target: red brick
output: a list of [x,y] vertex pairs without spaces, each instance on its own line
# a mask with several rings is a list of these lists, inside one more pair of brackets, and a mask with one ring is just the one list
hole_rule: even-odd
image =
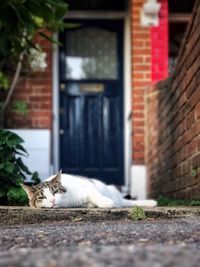
[[197,120],[199,117],[200,119],[200,101],[196,106],[195,111]]
[[136,121],[134,120],[132,124],[134,128],[135,127],[144,127],[144,121]]

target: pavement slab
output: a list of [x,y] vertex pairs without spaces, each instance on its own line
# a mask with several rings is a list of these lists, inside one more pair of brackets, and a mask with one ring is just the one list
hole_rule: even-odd
[[[114,220],[125,219],[130,219],[130,208],[125,208],[117,209],[119,208],[109,209],[85,209],[77,208],[65,209],[67,208],[59,209],[32,209],[28,207],[8,207],[0,206],[0,225],[18,225],[50,222],[57,221],[64,221],[73,222],[79,220],[86,222],[110,221]],[[184,217],[195,216],[200,216],[200,207],[157,207],[151,208],[143,207],[148,219],[171,219]]]

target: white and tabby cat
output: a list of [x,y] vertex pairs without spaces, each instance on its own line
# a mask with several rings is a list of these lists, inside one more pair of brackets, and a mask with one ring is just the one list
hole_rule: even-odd
[[57,175],[49,177],[46,181],[39,184],[35,186],[30,187],[22,184],[23,189],[25,190],[28,196],[30,205],[33,208],[64,208],[79,207],[90,208],[94,207],[103,208],[128,207],[136,205],[141,206],[155,206],[156,204],[155,200],[147,201],[136,201],[124,199],[119,191],[112,185],[107,185],[100,181],[95,179],[89,179],[85,177],[77,176],[67,174],[63,174],[62,175],[60,171]]

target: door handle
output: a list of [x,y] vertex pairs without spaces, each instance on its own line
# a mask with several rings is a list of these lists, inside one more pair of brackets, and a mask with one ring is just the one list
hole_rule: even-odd
[[64,113],[64,108],[60,108],[59,111],[60,115],[63,115]]
[[59,130],[60,135],[63,135],[64,134],[64,130],[62,129]]
[[60,91],[63,91],[61,92],[65,91],[65,85],[66,84],[62,83],[60,85]]

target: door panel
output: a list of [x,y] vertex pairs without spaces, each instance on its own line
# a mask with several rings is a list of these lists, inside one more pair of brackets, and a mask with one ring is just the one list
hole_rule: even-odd
[[63,170],[63,172],[91,177],[100,179],[108,183],[119,185],[123,184],[123,66],[122,62],[123,40],[123,21],[109,21],[85,20],[76,22],[82,25],[76,29],[67,30],[60,35],[60,41],[64,44],[60,51],[60,81],[61,85],[60,98],[60,106],[61,110],[60,119],[60,166]]
[[119,112],[117,111],[119,106],[119,98],[117,97],[104,97],[103,102],[103,114],[104,112],[103,121],[103,138],[104,142],[103,151],[103,165],[107,168],[117,168],[115,167],[119,165],[118,159],[119,160],[119,137],[119,127],[120,123],[119,116]]
[[98,98],[98,96],[89,96],[85,98],[85,100],[83,114],[84,121],[83,128],[84,126],[83,133],[83,149],[85,156],[83,154],[83,162],[86,170],[93,169],[97,169],[98,164],[99,160],[99,151],[100,129],[99,120],[101,107],[100,102]]
[[62,131],[64,128],[64,134],[60,135],[61,147],[61,151],[62,153],[60,158],[61,162],[61,166],[65,166],[66,161],[68,166],[71,169],[76,169],[79,165],[80,163],[78,155],[78,151],[80,146],[79,130],[81,125],[81,110],[80,108],[81,104],[81,100],[79,97],[71,96],[67,96],[69,97],[64,97],[63,100],[64,113],[62,116],[62,121],[61,119],[62,127]]

